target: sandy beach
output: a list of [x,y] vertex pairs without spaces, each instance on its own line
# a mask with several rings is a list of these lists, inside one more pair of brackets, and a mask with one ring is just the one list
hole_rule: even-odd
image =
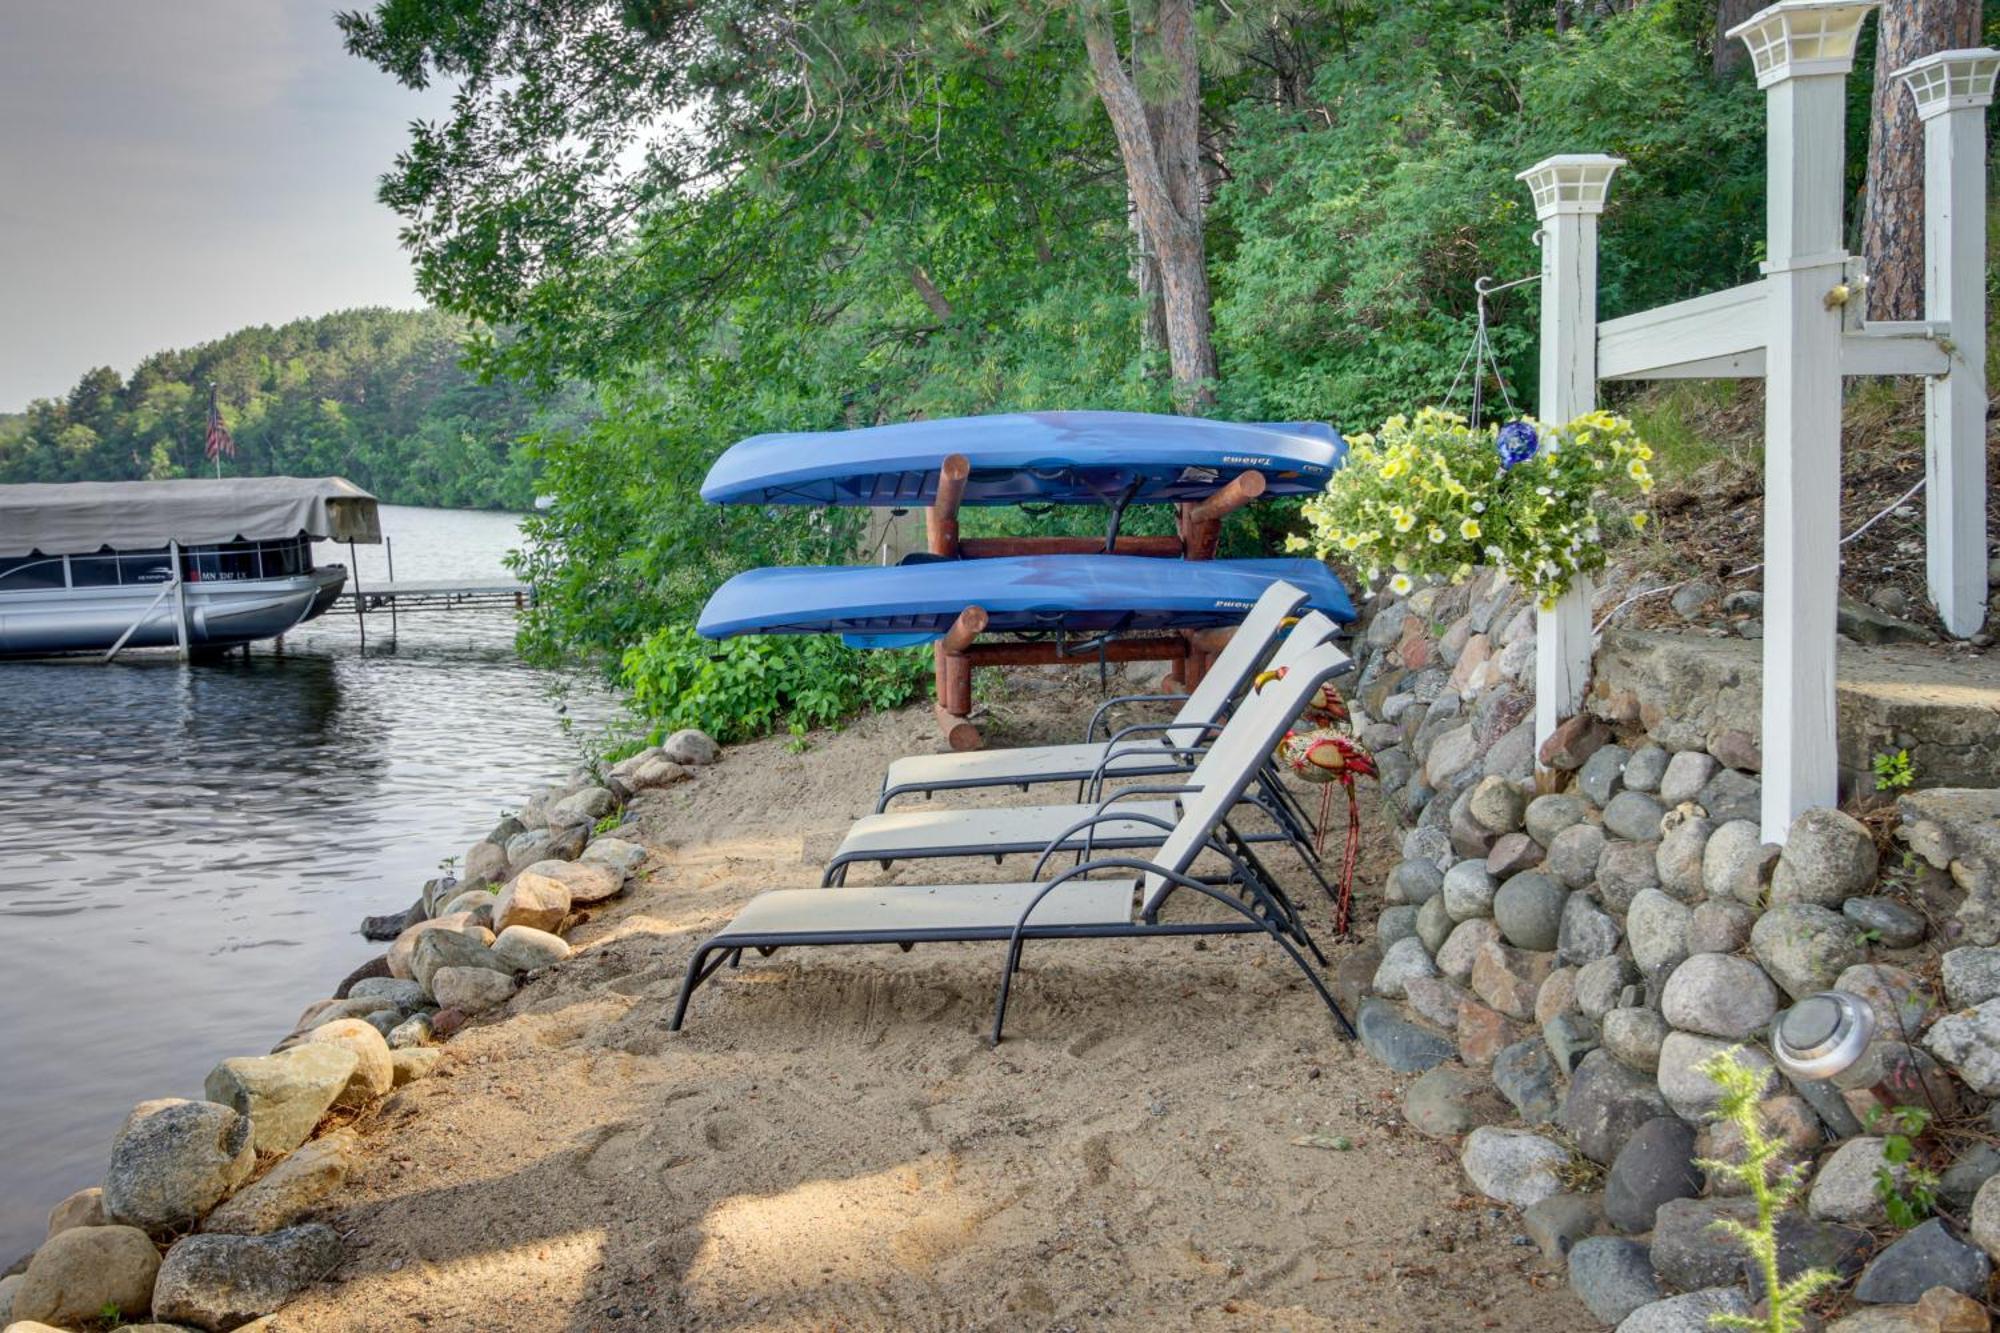
[[[998,946],[830,948],[746,961],[697,995],[685,1033],[664,1028],[692,946],[756,891],[818,883],[816,858],[872,803],[887,761],[937,744],[927,708],[865,718],[795,754],[784,738],[740,746],[692,781],[640,797],[637,833],[653,852],[638,884],[574,934],[579,952],[450,1042],[438,1074],[401,1090],[357,1123],[369,1151],[326,1215],[350,1242],[345,1265],[271,1321],[275,1330],[980,1329],[1150,1328],[1517,1329],[1578,1327],[1589,1319],[1507,1210],[1470,1193],[1451,1148],[1405,1126],[1398,1107],[1409,1078],[1387,1072],[1346,1041],[1282,953],[1262,939],[1066,942],[1029,950],[1002,1046],[984,1043],[998,974]],[[1023,672],[984,719],[993,745],[1074,738],[1096,697],[1077,677]],[[1370,826],[1358,896],[1364,930],[1395,847],[1383,827]],[[897,866],[900,881],[1027,875],[1029,861]],[[1294,882],[1323,936],[1330,912]]]

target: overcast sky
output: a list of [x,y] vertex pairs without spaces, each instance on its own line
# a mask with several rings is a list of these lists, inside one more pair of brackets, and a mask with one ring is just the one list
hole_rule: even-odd
[[126,374],[149,352],[210,340],[245,325],[280,322],[355,305],[419,305],[393,214],[375,200],[375,182],[406,140],[409,121],[441,117],[449,103],[445,91],[411,92],[344,51],[325,0],[0,0],[0,411],[18,410],[31,398],[59,396],[92,366],[109,365]]

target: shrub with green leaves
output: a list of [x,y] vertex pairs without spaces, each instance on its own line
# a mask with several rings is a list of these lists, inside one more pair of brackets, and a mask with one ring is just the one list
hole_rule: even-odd
[[787,726],[796,731],[831,725],[860,712],[898,707],[920,696],[932,678],[932,655],[930,649],[852,650],[832,636],[742,636],[719,641],[704,640],[685,622],[676,622],[653,632],[623,654],[620,682],[629,691],[633,707],[659,735],[683,728],[698,728],[724,743],[756,737]]
[[[1650,492],[1653,482],[1647,464],[1653,453],[1624,418],[1596,411],[1560,427],[1518,422],[1496,428],[1477,428],[1458,415],[1433,407],[1389,419],[1376,434],[1352,436],[1347,464],[1335,473],[1324,493],[1306,502],[1304,512],[1312,536],[1292,538],[1290,547],[1353,562],[1371,584],[1391,570],[1391,590],[1406,594],[1420,576],[1464,580],[1480,565],[1494,565],[1548,606],[1580,575],[1602,569],[1606,560],[1597,503],[1610,492]],[[1644,526],[1641,510],[1628,516],[1633,526]]]

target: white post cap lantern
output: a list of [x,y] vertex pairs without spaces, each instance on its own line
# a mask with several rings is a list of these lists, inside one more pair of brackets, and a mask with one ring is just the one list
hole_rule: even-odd
[[1914,99],[1919,117],[1926,120],[1950,110],[1965,108],[1984,108],[1994,101],[1996,75],[2000,75],[2000,51],[1988,48],[1941,51],[1924,57],[1895,72],[1895,76],[1908,87]]
[[1624,159],[1600,154],[1567,154],[1552,156],[1517,174],[1517,179],[1526,183],[1531,192],[1538,220],[1545,220],[1560,214],[1602,214],[1612,175],[1625,163]]
[[1751,56],[1759,88],[1766,88],[1787,79],[1811,75],[1846,75],[1852,68],[1861,23],[1881,0],[1781,0],[1727,31],[1726,38],[1742,38]]

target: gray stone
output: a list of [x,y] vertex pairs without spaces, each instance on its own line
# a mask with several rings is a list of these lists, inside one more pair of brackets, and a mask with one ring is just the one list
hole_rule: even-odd
[[1641,980],[1638,971],[1629,960],[1621,957],[1606,957],[1583,965],[1579,968],[1576,985],[1576,999],[1579,1009],[1588,1017],[1601,1022],[1610,1011],[1619,1006],[1621,996],[1626,987]]
[[1451,851],[1448,834],[1438,828],[1412,828],[1404,836],[1401,849],[1404,860],[1428,860],[1439,872],[1439,885],[1441,889],[1442,873],[1457,859]]
[[1471,1131],[1461,1150],[1461,1164],[1472,1184],[1486,1197],[1518,1207],[1526,1207],[1561,1192],[1559,1174],[1569,1160],[1569,1153],[1553,1141],[1528,1131],[1482,1126]]
[[1486,860],[1486,868],[1497,880],[1504,881],[1514,876],[1530,870],[1541,864],[1545,856],[1544,849],[1524,832],[1514,832],[1501,836],[1495,843]]
[[1997,1176],[1981,1186],[1975,1197],[1968,1223],[1969,1236],[1990,1257],[2000,1257],[2000,1184],[1993,1183]]
[[1596,878],[1598,866],[1606,845],[1606,839],[1600,826],[1588,823],[1577,823],[1562,829],[1549,845],[1548,865],[1551,872],[1567,887],[1573,890],[1589,887]]
[[1703,896],[1703,862],[1705,846],[1714,829],[1709,820],[1692,816],[1669,825],[1655,852],[1656,871],[1663,889],[1684,902],[1695,903]]
[[1664,747],[1650,742],[1639,747],[1626,762],[1622,777],[1624,789],[1648,793],[1657,793],[1672,756]]
[[1612,839],[1605,842],[1596,870],[1596,887],[1605,906],[1615,913],[1627,913],[1640,893],[1659,888],[1656,859],[1657,843]]
[[359,1056],[338,1045],[307,1043],[273,1055],[258,1057],[239,1057],[222,1061],[205,1079],[204,1097],[249,1119],[255,1150],[267,1153],[286,1153],[305,1141],[351,1080]]
[[1616,921],[1584,893],[1570,893],[1562,902],[1555,947],[1562,962],[1580,967],[1610,957],[1616,950],[1623,933]]
[[1749,1316],[1750,1303],[1742,1292],[1732,1287],[1716,1287],[1688,1293],[1653,1302],[1634,1311],[1617,1326],[1616,1333],[1709,1333],[1714,1327],[1712,1320],[1717,1315]]
[[426,932],[418,936],[410,960],[411,972],[427,994],[435,995],[433,980],[436,972],[443,967],[483,967],[505,975],[512,971],[505,961],[495,957],[482,939],[454,931],[439,930]]
[[167,1253],[153,1294],[153,1313],[158,1319],[211,1331],[232,1329],[274,1311],[334,1269],[343,1257],[341,1242],[331,1226],[309,1224],[258,1236],[202,1234],[182,1238]]
[[301,1146],[262,1176],[224,1202],[201,1223],[201,1231],[237,1235],[262,1235],[288,1227],[343,1183],[359,1150],[358,1136],[350,1129],[341,1129]]
[[1601,1231],[1604,1225],[1604,1213],[1600,1195],[1557,1194],[1530,1206],[1522,1212],[1523,1228],[1547,1260],[1558,1262],[1565,1260],[1577,1243]]
[[1456,925],[1450,917],[1441,894],[1435,894],[1424,902],[1417,912],[1416,931],[1426,948],[1435,956],[1449,937]]
[[1437,976],[1409,978],[1405,984],[1405,1002],[1417,1017],[1449,1033],[1456,1030],[1460,1005],[1468,999],[1467,990],[1451,981]]
[[1393,904],[1421,905],[1442,892],[1445,873],[1429,858],[1401,861],[1392,871],[1387,882],[1385,896],[1387,901]]
[[1545,847],[1551,846],[1558,835],[1566,829],[1585,822],[1589,813],[1589,806],[1576,796],[1568,794],[1545,794],[1537,797],[1528,804],[1524,813],[1525,831],[1538,843]]
[[1710,898],[1728,898],[1754,908],[1762,904],[1767,867],[1774,864],[1778,853],[1774,846],[1768,849],[1762,841],[1759,825],[1753,820],[1736,820],[1717,824],[1703,850],[1703,886]]
[[1461,922],[1491,916],[1494,897],[1498,887],[1486,870],[1483,859],[1477,860],[1463,860],[1452,867],[1445,875],[1443,890],[1447,911],[1453,920]]
[[1524,723],[1513,727],[1493,742],[1480,765],[1480,771],[1485,775],[1503,777],[1515,783],[1523,783],[1532,779],[1535,769],[1535,753],[1533,725]]
[[1694,620],[1718,598],[1719,590],[1712,584],[1698,579],[1682,584],[1674,591],[1669,600],[1673,610],[1684,620]]
[[1735,955],[1708,953],[1691,955],[1674,970],[1662,993],[1661,1012],[1668,1023],[1682,1030],[1721,1038],[1744,1039],[1763,1031],[1778,1010],[1778,993],[1767,976],[1754,962]]
[[1756,1205],[1749,1199],[1701,1199],[1686,1195],[1662,1202],[1655,1217],[1652,1243],[1652,1263],[1664,1286],[1678,1291],[1717,1286],[1741,1280],[1746,1270],[1746,1253],[1741,1243],[1716,1223],[1725,1219],[1749,1226],[1756,1221]]
[[1932,1025],[1925,1037],[1925,1044],[1930,1053],[1950,1067],[1973,1090],[1987,1096],[2000,1095],[2000,999],[1995,999],[1970,1009],[1948,1014]]
[[565,861],[575,860],[585,850],[591,837],[591,826],[584,824],[576,824],[563,827],[551,828],[549,840],[542,859]]
[[1771,900],[1774,904],[1801,902],[1837,909],[1850,897],[1866,893],[1874,881],[1878,861],[1874,841],[1867,828],[1843,812],[1828,808],[1811,808],[1799,814],[1792,823],[1772,879]]
[[1626,1067],[1602,1049],[1586,1055],[1572,1076],[1570,1088],[1557,1120],[1586,1158],[1609,1165],[1634,1132],[1645,1123],[1668,1113],[1669,1107],[1653,1080]]
[[506,848],[507,866],[510,871],[516,871],[548,856],[552,838],[551,831],[545,826],[530,829],[510,839]]
[[429,1001],[421,984],[412,979],[399,979],[391,977],[374,977],[356,982],[350,990],[350,998],[379,998],[408,1013],[426,1005]]
[[192,1224],[242,1182],[255,1166],[252,1122],[232,1109],[213,1102],[161,1099],[141,1103],[132,1110],[116,1136],[104,1182],[104,1209],[112,1220],[158,1234]]
[[1614,744],[1606,744],[1594,752],[1582,765],[1578,772],[1577,784],[1580,792],[1597,807],[1604,808],[1623,788],[1622,771],[1630,753],[1622,747]]
[[392,1051],[425,1046],[433,1040],[435,1035],[432,1020],[428,1013],[419,1013],[405,1020],[386,1035],[386,1041]]
[[73,1227],[51,1237],[36,1251],[12,1293],[11,1314],[0,1308],[0,1318],[12,1318],[8,1333],[32,1323],[35,1330],[49,1324],[94,1326],[108,1307],[134,1316],[148,1309],[160,1263],[158,1252],[144,1230],[127,1225]]
[[1923,940],[1927,927],[1926,920],[1920,913],[1892,898],[1873,895],[1849,898],[1841,906],[1842,913],[1864,933],[1872,932],[1876,940],[1886,948],[1899,949],[1914,947]]
[[2000,1150],[1988,1144],[1976,1142],[1967,1147],[1941,1175],[1936,1195],[1951,1212],[1963,1216],[1969,1214],[1979,1191],[1987,1181],[2000,1173]]
[[1807,1198],[1807,1211],[1814,1219],[1856,1223],[1871,1227],[1886,1221],[1886,1212],[1876,1190],[1878,1169],[1887,1169],[1899,1185],[1906,1171],[1902,1165],[1891,1166],[1884,1155],[1884,1141],[1879,1137],[1865,1136],[1850,1139],[1838,1147],[1821,1165]]
[[1703,788],[1696,799],[1709,818],[1719,824],[1739,820],[1757,820],[1761,815],[1761,784],[1755,779],[1734,769],[1725,768],[1719,770]]
[[1696,750],[1685,750],[1672,756],[1664,771],[1657,789],[1660,802],[1668,808],[1692,801],[1698,801],[1699,795],[1720,768],[1716,760],[1704,752]]
[[721,747],[703,732],[691,728],[672,733],[662,742],[661,751],[665,758],[685,766],[705,766],[719,762],[722,756]]
[[[1402,905],[1383,908],[1376,921],[1376,935],[1378,944],[1385,950],[1397,941],[1408,938],[1417,938],[1416,925],[1419,911],[1417,907]],[[519,930],[524,928],[516,927],[510,929]]]
[[1763,1048],[1685,1032],[1670,1031],[1661,1045],[1657,1073],[1657,1087],[1666,1104],[1684,1120],[1699,1123],[1719,1107],[1721,1092],[1714,1083],[1698,1067],[1712,1057],[1735,1048],[1738,1062],[1764,1076],[1767,1088],[1777,1080],[1775,1064]]
[[1427,1136],[1453,1138],[1479,1127],[1509,1118],[1513,1111],[1490,1082],[1474,1072],[1452,1064],[1442,1064],[1418,1076],[1404,1097],[1404,1116],[1409,1123]]
[[[1656,1209],[1671,1200],[1691,1199],[1702,1191],[1703,1173],[1694,1163],[1695,1129],[1674,1117],[1666,1116],[1647,1121],[1632,1134],[1611,1165],[1605,1188],[1605,1215],[1613,1226],[1626,1233],[1639,1233],[1654,1229]],[[1669,1275],[1670,1286],[1681,1287],[1704,1284],[1684,1282],[1661,1265],[1660,1243],[1667,1235],[1667,1224],[1663,1218],[1661,1234],[1654,1237],[1655,1269]]]
[[1953,1009],[1973,1008],[2000,995],[2000,948],[1968,946],[1950,950],[1942,956],[1940,972],[1946,999]]
[[1492,914],[1504,938],[1511,944],[1524,949],[1545,952],[1557,949],[1559,932],[1568,893],[1547,875],[1530,871],[1515,876],[1499,886],[1492,899]]
[[1617,1237],[1590,1237],[1577,1240],[1569,1252],[1568,1275],[1570,1287],[1599,1323],[1617,1326],[1638,1310],[1657,1302],[1660,1292],[1645,1245]]
[[611,791],[602,787],[589,787],[565,797],[549,807],[549,818],[552,826],[566,826],[574,824],[593,824],[614,812],[617,807],[617,799]]
[[1986,1254],[1954,1236],[1942,1220],[1933,1217],[1896,1239],[1869,1263],[1854,1291],[1855,1299],[1868,1304],[1903,1304],[1916,1302],[1929,1289],[1940,1286],[1969,1295],[1983,1295],[1992,1266]]
[[[492,955],[517,972],[530,972],[551,966],[569,957],[572,952],[571,946],[558,935],[523,925],[511,925],[502,931],[491,947]],[[1384,918],[1395,912],[1406,912],[1413,930],[1416,912],[1415,908],[1393,909],[1384,912]]]
[[441,967],[433,975],[433,991],[441,1008],[454,1009],[468,1015],[483,1012],[506,1002],[514,992],[515,982],[510,975],[484,967]]
[[1757,914],[1753,909],[1733,900],[1720,899],[1700,903],[1694,908],[1690,919],[1688,941],[1690,953],[1734,953],[1747,946]]
[[1690,908],[1658,889],[1648,888],[1636,894],[1627,915],[1626,928],[1633,958],[1642,973],[1649,974],[1675,966],[1688,956],[1688,933],[1692,915]]
[[1437,967],[1419,939],[1412,935],[1386,945],[1373,982],[1373,988],[1378,994],[1400,999],[1405,993],[1405,984],[1410,978],[1437,976]]
[[605,836],[593,840],[580,858],[581,863],[606,865],[622,877],[636,873],[649,854],[644,846],[617,837]]
[[1859,644],[1870,645],[1934,641],[1937,636],[1931,631],[1859,601],[1844,596],[1839,599],[1836,620],[1838,632]]
[[1597,1025],[1579,1014],[1560,1014],[1544,1022],[1542,1030],[1543,1041],[1557,1069],[1565,1074],[1572,1072],[1589,1052],[1598,1048],[1600,1043]]
[[1601,1045],[1618,1061],[1634,1071],[1651,1074],[1657,1071],[1662,1047],[1669,1031],[1666,1021],[1657,1011],[1644,1007],[1613,1008],[1604,1016],[1601,1026]]
[[[103,1226],[112,1224],[104,1210],[103,1193],[101,1187],[90,1187],[75,1192],[56,1205],[49,1214],[46,1234],[51,1237],[71,1227],[84,1226]],[[8,1306],[0,1301],[0,1313],[4,1313]]]
[[1512,783],[1501,777],[1491,776],[1481,779],[1473,789],[1468,809],[1473,819],[1489,832],[1499,836],[1521,829],[1526,802],[1522,792]]
[[1443,787],[1456,777],[1474,768],[1480,756],[1475,730],[1471,722],[1465,722],[1442,732],[1431,742],[1425,762],[1425,775],[1432,785]]
[[1556,1068],[1542,1040],[1536,1036],[1507,1046],[1495,1057],[1491,1072],[1493,1082],[1516,1110],[1524,1123],[1532,1126],[1552,1122],[1562,1102],[1556,1091]]
[[518,885],[532,877],[561,884],[561,893],[548,884],[541,885],[540,893],[561,905],[566,891],[567,903],[562,909],[593,905],[615,896],[624,890],[626,876],[608,864],[587,860],[548,860],[524,867],[515,883],[493,900],[493,909],[496,919],[506,915],[510,894],[519,897]]
[[1581,1016],[1576,1007],[1574,995],[1577,969],[1573,967],[1559,966],[1551,972],[1537,991],[1534,1009],[1535,1022],[1546,1025],[1560,1016]]
[[346,1086],[335,1100],[335,1106],[362,1106],[387,1093],[391,1087],[391,1066],[385,1034],[366,1022],[348,1019],[322,1025],[306,1035],[304,1044],[328,1044],[351,1051],[358,1058]]
[[1377,998],[1362,1001],[1355,1019],[1357,1033],[1364,1046],[1377,1061],[1397,1072],[1418,1073],[1443,1063],[1456,1053],[1452,1042],[1403,1018],[1392,1003]]
[[1445,976],[1460,982],[1468,981],[1480,951],[1489,943],[1497,943],[1501,938],[1498,926],[1489,919],[1479,918],[1458,923],[1436,955],[1435,960],[1439,971]]
[[1773,980],[1794,1000],[1830,987],[1843,970],[1863,960],[1864,953],[1859,931],[1845,918],[1825,908],[1807,903],[1788,903],[1772,907],[1757,920],[1751,934],[1751,952]]
[[1642,842],[1659,839],[1661,832],[1661,820],[1665,812],[1660,802],[1648,794],[1630,791],[1618,793],[1604,808],[1603,824],[1609,834],[1636,842]]

